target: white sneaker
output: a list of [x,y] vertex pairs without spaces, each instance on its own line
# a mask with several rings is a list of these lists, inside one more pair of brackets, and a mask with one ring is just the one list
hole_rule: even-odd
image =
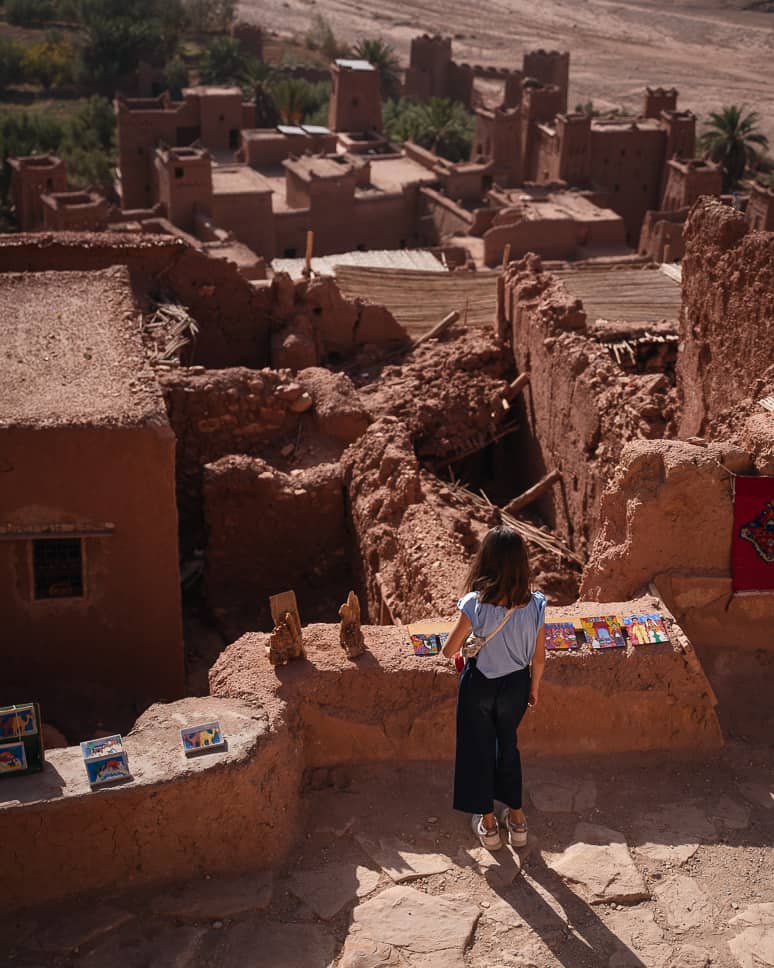
[[511,819],[510,808],[504,807],[500,814],[499,821],[506,833],[508,844],[513,847],[523,847],[527,845],[528,831],[526,822],[520,824],[514,823]]
[[486,828],[483,823],[483,815],[479,814],[473,814],[471,822],[471,826],[478,837],[482,845],[489,850],[495,850],[501,848],[502,844],[496,818],[494,828],[490,829]]

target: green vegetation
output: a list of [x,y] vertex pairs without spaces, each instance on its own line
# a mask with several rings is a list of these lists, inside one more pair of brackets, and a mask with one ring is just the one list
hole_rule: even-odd
[[753,170],[757,168],[768,147],[768,139],[759,129],[760,116],[755,112],[747,110],[745,105],[732,105],[723,107],[717,112],[711,112],[706,128],[699,141],[700,146],[711,160],[721,164],[723,171],[723,191],[728,192],[737,187],[748,166]]
[[52,0],[6,0],[5,7],[6,18],[9,24],[27,27],[38,26],[52,21],[56,15],[56,8]]
[[326,82],[312,83],[297,78],[281,79],[267,85],[267,90],[283,123],[296,124],[300,123],[327,124],[327,113],[330,94],[330,84]]
[[26,155],[45,152],[55,152],[67,162],[69,181],[74,188],[91,186],[107,189],[111,182],[114,159],[114,140],[115,122],[111,105],[106,99],[95,96],[82,102],[70,102],[74,106],[68,115],[53,116],[42,111],[26,111],[22,112],[0,111],[0,157],[2,164],[0,175],[0,198],[6,202],[10,183],[10,172],[5,160],[11,155]]
[[400,93],[400,62],[393,47],[380,39],[363,39],[355,47],[352,52],[354,57],[368,61],[378,70],[380,76],[381,96],[386,99],[396,99]]
[[383,114],[384,129],[389,138],[399,141],[412,140],[421,146],[432,150],[453,162],[469,159],[476,119],[459,102],[433,97],[428,103],[419,103],[406,99],[385,102]]
[[226,32],[236,17],[237,0],[184,0],[184,8],[188,23],[194,30],[201,32]]

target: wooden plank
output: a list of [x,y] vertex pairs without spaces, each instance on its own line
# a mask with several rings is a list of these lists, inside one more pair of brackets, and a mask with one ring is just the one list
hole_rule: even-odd
[[514,515],[527,506],[532,503],[561,479],[561,475],[559,471],[553,470],[529,489],[506,504],[502,510],[507,514]]

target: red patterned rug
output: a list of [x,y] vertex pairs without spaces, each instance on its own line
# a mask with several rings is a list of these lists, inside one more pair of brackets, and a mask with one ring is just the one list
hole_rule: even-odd
[[774,477],[736,477],[734,484],[734,524],[732,544],[732,575],[733,591],[774,590]]

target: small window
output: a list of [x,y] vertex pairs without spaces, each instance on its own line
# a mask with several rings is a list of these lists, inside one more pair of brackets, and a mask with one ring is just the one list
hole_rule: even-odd
[[620,151],[621,158],[626,156],[626,149],[624,148],[623,147]]
[[181,167],[175,167],[174,171],[175,179],[179,179],[183,178],[184,174],[184,169]]
[[82,542],[80,538],[67,539],[39,539],[33,541],[33,557],[34,595],[36,599],[70,598],[83,596],[83,575]]
[[219,117],[219,121],[222,122],[226,119],[225,118],[224,114],[220,114]]
[[284,258],[294,258],[297,256],[297,252],[296,248],[286,248],[284,251]]
[[614,192],[619,192],[620,190],[620,185],[618,184],[614,184],[613,188]]
[[359,99],[357,98],[353,98],[351,104],[352,108],[357,108],[359,105]]

